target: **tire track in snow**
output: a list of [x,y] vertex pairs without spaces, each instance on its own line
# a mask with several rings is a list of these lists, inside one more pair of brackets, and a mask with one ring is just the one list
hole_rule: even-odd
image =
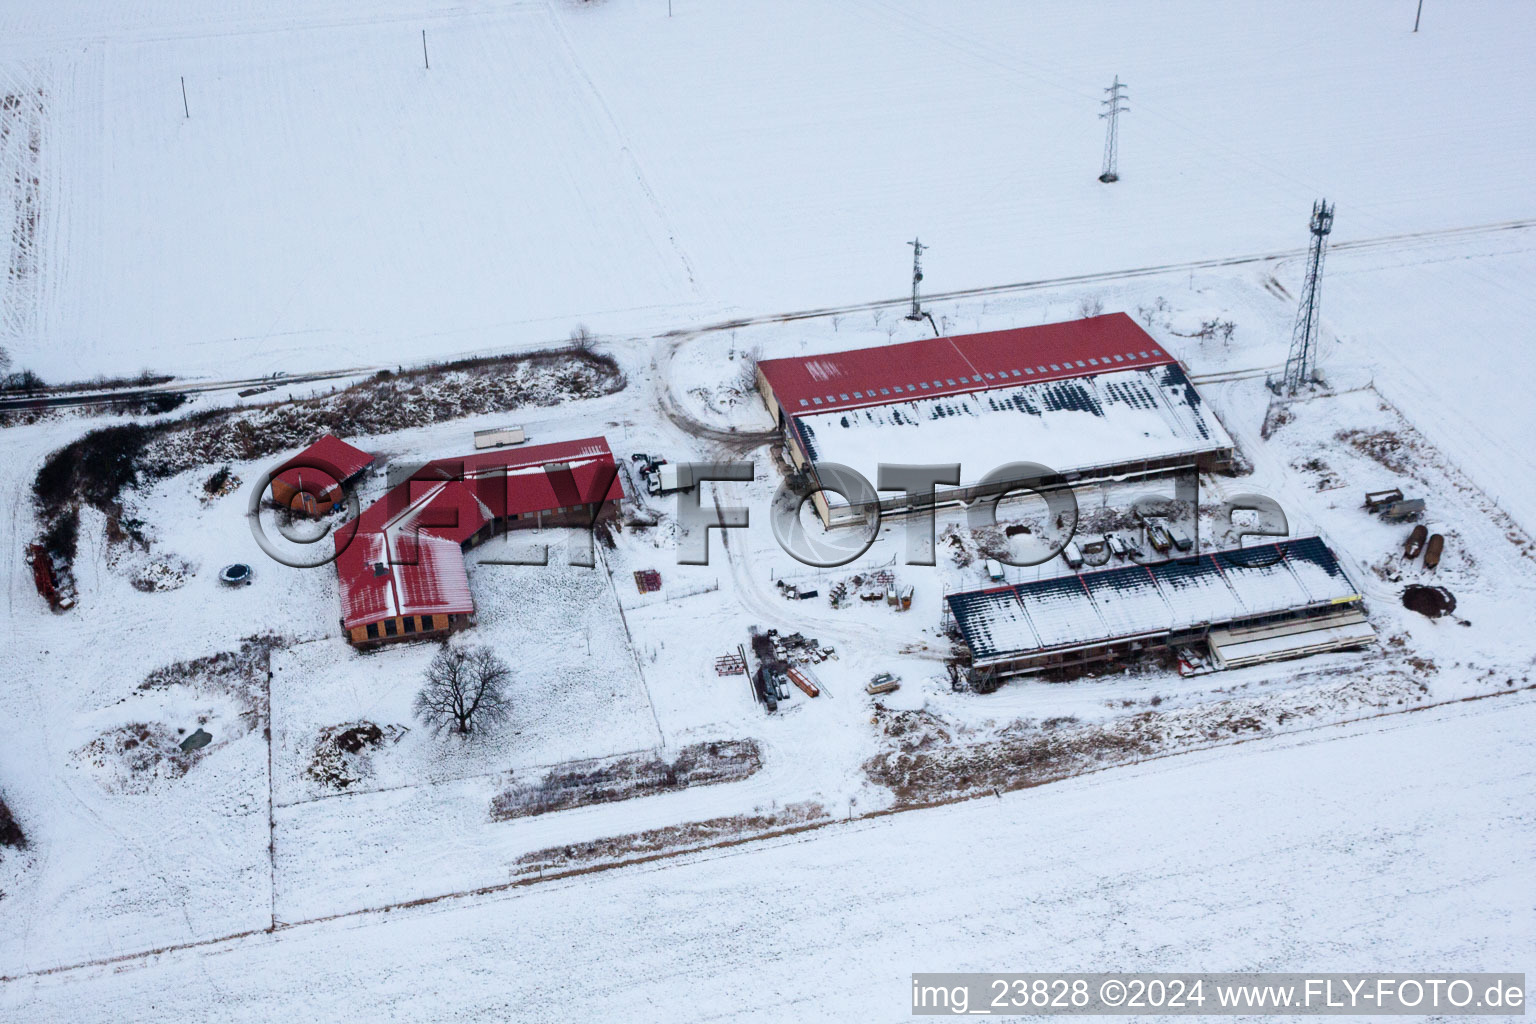
[[619,123],[598,87],[581,62],[559,14],[552,5],[549,11],[551,22],[565,52],[571,69],[582,81],[591,95],[617,144],[619,152],[632,173],[658,221],[666,232],[669,243],[684,269],[696,300],[705,298],[699,287],[693,263],[678,239],[676,231],[654,192]]

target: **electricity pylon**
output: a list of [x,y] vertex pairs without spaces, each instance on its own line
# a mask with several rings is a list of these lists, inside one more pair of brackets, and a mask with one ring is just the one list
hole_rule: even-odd
[[1123,105],[1127,99],[1123,91],[1128,87],[1119,81],[1117,75],[1112,86],[1104,90],[1108,95],[1101,103],[1105,108],[1100,115],[1107,123],[1103,168],[1098,180],[1105,183],[1110,183],[1118,180],[1118,115],[1128,111],[1128,106]]
[[924,319],[920,304],[920,284],[923,279],[923,275],[921,267],[921,255],[928,247],[922,244],[919,239],[915,239],[911,242],[907,243],[914,248],[914,257],[912,281],[912,301],[911,310],[906,319],[914,321]]

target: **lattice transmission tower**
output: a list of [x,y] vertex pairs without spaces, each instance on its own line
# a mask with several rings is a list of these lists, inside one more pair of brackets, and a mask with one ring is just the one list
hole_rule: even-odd
[[1285,395],[1293,395],[1316,380],[1316,358],[1320,340],[1320,288],[1327,238],[1333,226],[1334,208],[1324,199],[1314,203],[1310,224],[1311,240],[1306,275],[1281,389]]
[[1099,116],[1107,121],[1103,166],[1099,181],[1106,183],[1110,183],[1118,180],[1118,118],[1120,114],[1128,111],[1127,98],[1124,92],[1127,86],[1119,81],[1116,75],[1113,85],[1103,90],[1110,95],[1100,102],[1105,108]]
[[929,247],[922,244],[919,239],[915,239],[909,243],[914,249],[914,257],[912,279],[912,291],[911,310],[906,319],[914,321],[924,319],[920,304],[920,285],[923,279],[921,264],[922,253]]

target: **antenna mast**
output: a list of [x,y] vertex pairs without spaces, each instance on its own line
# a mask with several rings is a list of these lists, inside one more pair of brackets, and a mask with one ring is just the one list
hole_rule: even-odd
[[1128,106],[1123,105],[1127,99],[1123,91],[1128,87],[1119,81],[1116,75],[1113,85],[1103,90],[1110,95],[1100,102],[1106,108],[1098,115],[1107,121],[1106,138],[1102,173],[1098,180],[1105,183],[1111,183],[1118,180],[1118,115],[1128,111]]

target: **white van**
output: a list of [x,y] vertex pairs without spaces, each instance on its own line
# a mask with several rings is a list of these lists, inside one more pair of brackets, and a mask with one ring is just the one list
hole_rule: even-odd
[[985,564],[987,574],[992,581],[1003,581],[1005,578],[1005,573],[1003,565],[997,559],[987,558]]

